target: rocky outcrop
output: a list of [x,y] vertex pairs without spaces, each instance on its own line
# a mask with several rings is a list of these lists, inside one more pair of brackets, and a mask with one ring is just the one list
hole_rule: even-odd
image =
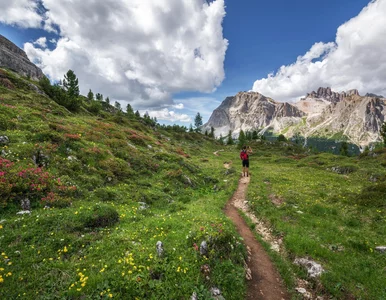
[[29,77],[34,80],[38,80],[45,76],[44,75],[43,72],[29,60],[25,52],[3,36],[0,34],[0,67],[7,68],[23,76]]
[[298,119],[305,115],[305,114],[296,107],[288,103],[283,103],[277,102],[258,93],[254,92],[241,92],[233,97],[227,97],[223,102],[213,113],[208,122],[204,126],[204,130],[210,130],[211,126],[215,128],[215,132],[217,136],[221,135],[225,136],[229,133],[229,129],[236,137],[241,130],[248,131],[260,128],[267,128],[271,126],[277,127],[283,124],[298,122]]
[[355,89],[340,93],[332,91],[330,87],[325,88],[323,87],[319,87],[316,93],[315,91],[312,92],[307,94],[306,98],[301,99],[301,100],[305,100],[308,98],[312,98],[323,99],[330,102],[335,103],[341,101],[345,98],[351,96],[359,96],[359,92]]
[[277,134],[283,134],[288,138],[298,134],[306,138],[311,137],[337,138],[345,136],[350,142],[362,147],[381,140],[379,132],[386,119],[386,99],[379,97],[360,96],[357,89],[339,93],[333,91],[329,88],[320,88],[315,92],[310,93],[304,98],[295,103],[281,103],[255,92],[242,92],[233,97],[228,97],[213,113],[208,122],[204,126],[204,130],[214,127],[216,136],[227,136],[230,130],[236,138],[241,130],[246,131],[258,130],[261,134],[270,129]]

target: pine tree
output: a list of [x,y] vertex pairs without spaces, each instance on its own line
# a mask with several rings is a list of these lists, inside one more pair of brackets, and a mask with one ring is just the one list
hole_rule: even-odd
[[380,133],[383,139],[384,147],[386,147],[386,122],[384,122],[381,128],[381,132]]
[[115,101],[114,106],[120,113],[121,110],[121,104],[119,102]]
[[94,99],[94,95],[91,89],[90,89],[87,95],[87,97],[89,101],[93,101]]
[[195,128],[196,132],[199,132],[200,131],[200,127],[203,125],[202,118],[202,117],[199,112],[198,112],[196,116],[194,121],[195,123]]
[[246,138],[245,134],[243,130],[240,130],[239,136],[238,141],[239,139],[239,143],[238,144],[240,148],[244,146],[246,142]]
[[340,151],[340,155],[347,156],[349,156],[348,149],[348,143],[344,141],[341,144]]
[[220,134],[219,141],[220,145],[224,145],[224,142],[222,134]]
[[230,129],[229,131],[227,143],[229,145],[233,145],[234,143],[232,136],[232,133]]
[[192,124],[190,124],[189,131],[190,132],[194,132]]
[[105,100],[106,103],[109,104],[110,104],[110,100],[108,96]]
[[126,109],[126,113],[131,116],[132,115],[134,115],[134,112],[132,107],[128,102]]
[[214,134],[215,130],[213,126],[211,126],[211,130],[209,134],[209,138],[210,137],[214,138],[215,135]]
[[103,95],[99,93],[98,92],[95,96],[96,100],[99,101],[103,102]]
[[138,110],[135,112],[135,116],[138,118],[140,118],[140,114]]
[[257,140],[258,138],[258,134],[257,130],[254,130],[252,134],[252,138],[253,140]]
[[75,74],[72,70],[68,70],[68,72],[64,75],[63,86],[68,96],[72,99],[74,99],[78,97],[80,92],[79,91],[79,86],[78,79]]

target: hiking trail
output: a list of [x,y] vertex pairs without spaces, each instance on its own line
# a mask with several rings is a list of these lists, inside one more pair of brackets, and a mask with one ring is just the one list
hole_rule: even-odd
[[242,217],[238,214],[238,209],[241,209],[246,214],[251,215],[248,206],[245,202],[247,188],[250,181],[250,177],[241,177],[237,190],[227,204],[224,210],[226,215],[230,218],[235,225],[239,233],[243,239],[248,251],[248,260],[246,263],[246,276],[248,280],[246,300],[258,299],[265,300],[282,300],[291,299],[282,281],[278,272],[274,266],[265,250],[262,246],[256,239],[252,231]]

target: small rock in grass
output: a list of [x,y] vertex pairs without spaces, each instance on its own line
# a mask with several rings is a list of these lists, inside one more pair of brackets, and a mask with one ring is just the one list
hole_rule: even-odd
[[20,211],[16,213],[18,215],[31,214],[31,211],[27,210],[23,211]]
[[21,209],[24,211],[29,211],[31,210],[30,201],[28,198],[24,198],[26,199],[22,199],[21,202]]
[[386,251],[386,246],[378,246],[374,249],[382,253],[385,253]]
[[221,293],[220,289],[216,287],[212,287],[210,290],[210,291],[212,295],[212,296],[216,296],[221,295]]
[[301,294],[303,295],[304,299],[312,299],[312,295],[309,291],[308,293],[307,290],[303,288],[296,288],[296,291]]
[[198,300],[197,293],[195,292],[194,291],[190,299],[191,300]]
[[0,145],[5,145],[9,144],[9,138],[6,136],[0,136]]
[[2,219],[1,221],[0,219],[0,224],[2,224],[6,222],[6,219]]
[[156,249],[158,257],[162,258],[160,257],[162,257],[164,252],[163,243],[160,241],[159,240],[156,244]]
[[206,256],[207,256],[208,252],[208,246],[206,241],[202,241],[202,243],[200,245],[200,254]]
[[297,212],[298,214],[302,214],[305,213],[299,210]]
[[147,204],[144,202],[138,202],[140,205],[139,210],[145,210],[149,208],[148,204]]
[[320,276],[324,271],[323,267],[319,264],[314,261],[310,260],[306,258],[296,258],[294,262],[294,264],[305,267],[307,269],[308,275],[309,277],[313,278],[320,277]]

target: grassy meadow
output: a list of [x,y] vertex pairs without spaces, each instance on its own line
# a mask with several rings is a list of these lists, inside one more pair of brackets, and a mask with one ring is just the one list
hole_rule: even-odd
[[[327,153],[312,154],[294,153],[295,148],[284,143],[268,144],[261,143],[256,146],[256,150],[252,158],[251,169],[252,175],[248,195],[248,200],[256,215],[271,228],[275,236],[283,238],[284,249],[283,259],[288,262],[293,262],[296,257],[308,257],[321,264],[325,270],[319,281],[308,279],[315,290],[321,295],[326,293],[335,299],[386,299],[386,255],[376,251],[375,247],[386,244],[386,151],[368,152],[355,157],[339,156]],[[284,278],[293,272],[297,277],[307,279],[307,275],[303,269],[292,265],[292,270],[288,273],[288,263],[282,269]],[[295,282],[291,278],[287,278],[286,282]]]
[[[143,118],[124,113],[105,103],[91,103],[82,98],[82,105],[75,114],[38,92],[31,84],[39,85],[5,70],[0,70],[0,136],[7,136],[10,141],[0,146],[0,299],[189,299],[195,292],[198,299],[211,299],[210,289],[217,286],[225,299],[243,299],[246,289],[244,263],[246,251],[233,225],[225,216],[222,209],[236,189],[241,169],[238,146],[224,146],[210,137],[175,127],[162,127]],[[352,157],[344,157],[326,153],[312,154],[292,144],[266,141],[252,142],[251,171],[252,175],[247,199],[256,215],[272,229],[274,235],[283,238],[284,250],[281,254],[271,253],[294,299],[301,297],[294,291],[296,277],[307,279],[318,293],[336,299],[386,299],[386,255],[376,252],[375,247],[386,244],[385,204],[386,200],[386,152],[381,150]],[[322,264],[326,271],[319,280],[309,280],[304,270],[292,264],[295,257],[308,257]],[[18,215],[20,205],[28,197],[33,213]],[[161,240],[165,248],[160,258],[157,253],[155,244]],[[202,240],[208,243],[207,255],[201,255],[199,250]],[[233,161],[229,170],[222,165]],[[218,157],[212,153],[222,149]]]
[[[45,96],[37,94],[26,80],[10,72],[2,71],[11,84],[12,89],[0,86],[0,134],[9,137],[9,143],[0,146],[0,299],[187,299],[195,292],[199,299],[211,298],[210,288],[218,287],[226,299],[240,299],[245,292],[244,273],[245,250],[230,221],[224,215],[221,210],[236,188],[239,174],[234,169],[226,170],[223,163],[233,157],[235,149],[227,149],[218,156],[212,154],[223,147],[211,138],[197,133],[188,133],[149,124],[143,119],[113,110],[111,106],[94,114],[87,111],[87,101],[78,113],[72,113]],[[32,214],[17,215],[21,201],[27,197],[31,203]],[[208,249],[206,256],[199,254],[201,241],[207,241]],[[159,240],[163,243],[164,250],[160,258],[157,253],[156,244]]]

